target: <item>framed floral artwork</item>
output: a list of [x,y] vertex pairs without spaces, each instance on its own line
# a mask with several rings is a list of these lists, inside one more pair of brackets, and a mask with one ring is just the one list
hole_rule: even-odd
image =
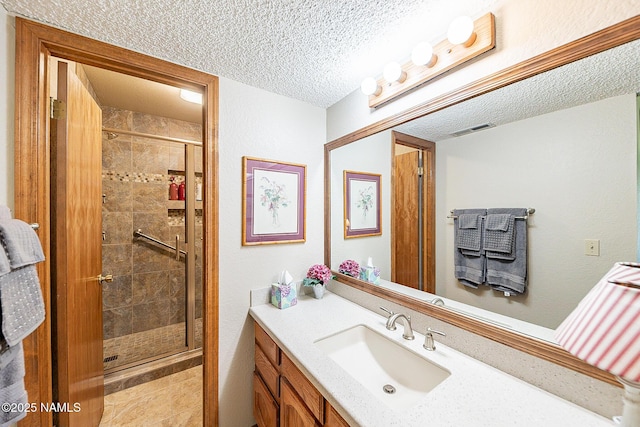
[[357,172],[344,170],[344,239],[349,238],[382,235],[381,222],[381,175],[363,172]]
[[306,165],[287,163],[244,156],[243,161],[243,200],[242,245],[256,245],[304,242],[306,238],[305,223]]

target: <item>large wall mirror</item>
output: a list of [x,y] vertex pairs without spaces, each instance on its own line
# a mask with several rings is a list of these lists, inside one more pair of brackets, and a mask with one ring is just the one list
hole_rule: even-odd
[[[338,280],[400,302],[416,303],[415,307],[428,307],[429,314],[446,318],[451,311],[473,319],[476,325],[488,324],[503,331],[495,335],[509,341],[522,334],[553,348],[552,332],[616,261],[636,261],[638,250],[638,169],[640,66],[640,41],[637,34],[612,42],[613,27],[534,59],[525,80],[513,75],[528,66],[517,66],[442,98],[443,108],[424,105],[425,114],[399,115],[326,145],[328,209],[327,241],[326,261],[336,273],[341,262],[350,258],[362,263],[370,257],[380,270],[380,285],[373,285],[338,274]],[[526,293],[506,295],[487,286],[468,288],[457,281],[454,274],[454,225],[450,211],[459,208],[499,208],[504,207],[535,208],[527,220],[528,255],[527,286]],[[398,251],[395,221],[404,214],[397,209],[402,180],[398,178],[398,158],[407,152],[397,135],[436,143],[433,165],[423,163],[421,171],[432,179],[423,183],[427,192],[410,190],[424,212],[411,216],[419,226],[414,239],[420,240],[417,267],[424,271],[435,268],[434,280],[423,274],[420,284],[401,283],[394,258],[408,256]],[[348,240],[343,238],[342,170],[355,170],[382,175],[382,235]],[[599,255],[586,255],[587,246],[597,243]],[[634,18],[618,26],[628,25],[640,19]]]

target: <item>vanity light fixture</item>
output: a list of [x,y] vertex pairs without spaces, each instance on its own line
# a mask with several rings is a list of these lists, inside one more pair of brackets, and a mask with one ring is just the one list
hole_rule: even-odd
[[180,98],[188,102],[194,103],[202,105],[203,101],[202,100],[202,95],[203,94],[184,89],[180,89]]
[[427,43],[420,43],[413,51],[410,60],[403,64],[393,63],[386,66],[382,76],[373,83],[369,80],[362,82],[361,89],[363,93],[369,97],[368,104],[370,108],[375,108],[472,59],[495,47],[495,18],[493,14],[488,13],[474,20],[468,17],[456,18],[449,29],[448,36],[433,46]]
[[562,323],[555,332],[555,337],[559,345],[577,357],[598,368],[613,373],[624,386],[623,413],[620,424],[625,427],[640,426],[640,263],[616,263],[612,269],[601,279]]
[[384,68],[383,72],[383,76],[386,81],[391,84],[396,82],[403,83],[406,79],[407,74],[402,68],[400,64],[396,62],[389,62]]
[[450,43],[454,45],[462,45],[469,48],[475,41],[477,37],[474,31],[474,22],[469,16],[461,16],[453,20],[448,28],[447,38]]
[[382,89],[378,84],[376,80],[372,77],[366,77],[361,84],[361,89],[362,93],[369,96],[372,95],[376,96],[381,93]]
[[412,51],[411,60],[414,65],[419,66],[425,66],[430,68],[436,64],[438,57],[434,54],[433,47],[430,42],[422,42],[416,45]]

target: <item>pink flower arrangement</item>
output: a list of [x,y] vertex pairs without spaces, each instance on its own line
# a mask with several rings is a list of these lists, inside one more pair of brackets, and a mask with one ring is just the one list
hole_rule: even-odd
[[309,268],[307,273],[307,277],[303,279],[303,286],[313,286],[317,284],[325,284],[334,278],[334,277],[330,269],[326,266],[322,264],[315,264]]
[[356,261],[352,260],[346,260],[341,263],[339,267],[339,271],[340,273],[348,275],[352,277],[359,277],[360,273],[360,267],[358,263]]

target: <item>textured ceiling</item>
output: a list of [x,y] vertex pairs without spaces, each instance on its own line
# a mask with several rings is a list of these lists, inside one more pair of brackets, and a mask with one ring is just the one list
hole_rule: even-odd
[[498,126],[519,120],[619,95],[640,92],[640,40],[638,40],[547,72],[434,113],[395,128],[398,131],[436,142],[452,138],[453,133],[488,123]]
[[322,107],[329,107],[357,88],[363,78],[369,75],[379,75],[385,63],[392,60],[405,61],[417,40],[437,41],[445,34],[448,23],[457,15],[466,14],[475,17],[490,10],[499,0],[341,0],[106,0],[98,1],[76,0],[0,0],[7,12],[86,36],[260,88]]

